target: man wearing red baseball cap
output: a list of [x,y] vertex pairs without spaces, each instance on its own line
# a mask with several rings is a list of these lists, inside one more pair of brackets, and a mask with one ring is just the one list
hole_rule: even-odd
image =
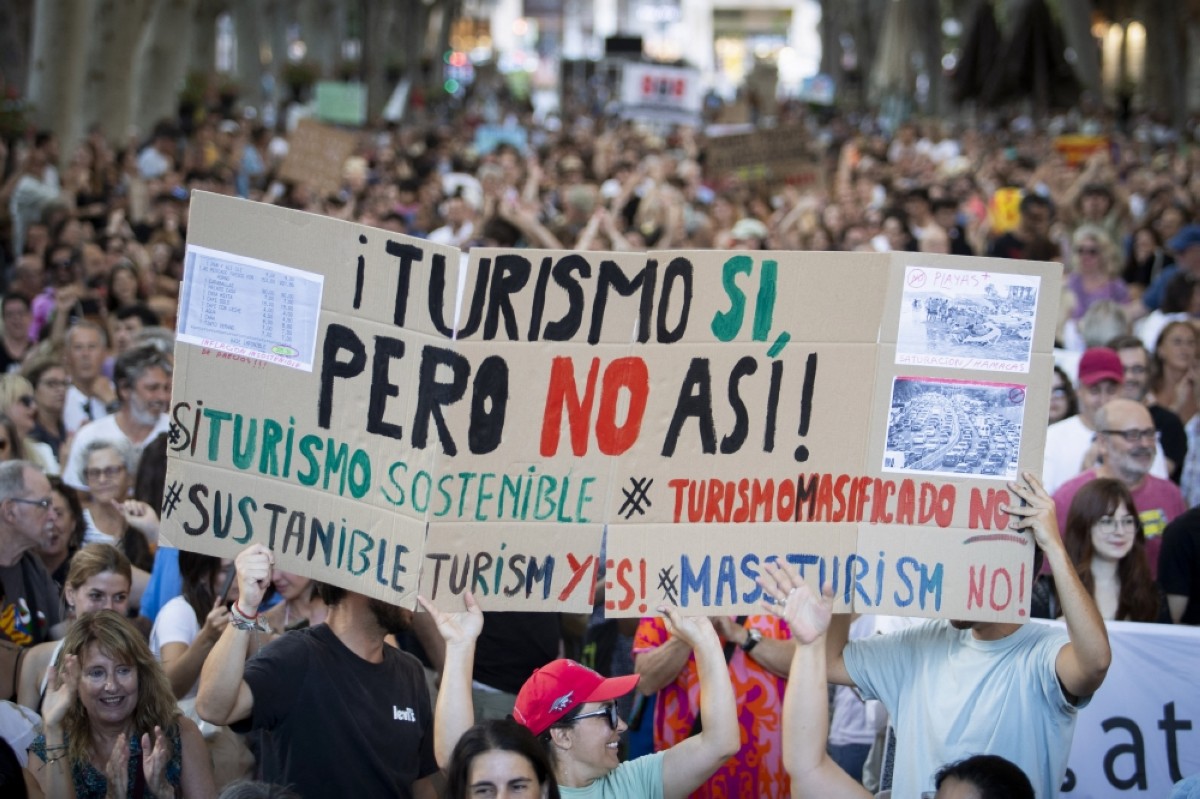
[[[1124,378],[1124,367],[1117,352],[1107,347],[1092,347],[1084,353],[1079,363],[1077,384],[1078,388],[1079,414],[1051,425],[1047,430],[1042,478],[1046,491],[1053,495],[1064,483],[1082,472],[1095,466],[1100,455],[1100,448],[1096,443],[1096,413],[1109,401],[1120,396]],[[1165,461],[1159,448],[1150,473],[1156,477],[1167,478]]]
[[[693,649],[699,670],[703,731],[667,750],[622,763],[618,753],[620,738],[628,726],[618,715],[614,700],[634,690],[639,678],[635,675],[607,678],[573,660],[559,659],[535,671],[519,690],[512,717],[538,737],[552,757],[559,790],[563,799],[636,799],[640,797],[684,799],[739,750],[740,738],[736,704],[721,643],[711,622],[705,617],[682,617],[675,607],[658,607],[666,617],[670,633]],[[467,592],[465,613],[443,613],[422,597],[421,604],[432,615],[446,642],[446,655],[435,715],[435,754],[440,766],[447,767],[454,746],[473,721],[470,685],[475,643],[484,621],[472,595]]]

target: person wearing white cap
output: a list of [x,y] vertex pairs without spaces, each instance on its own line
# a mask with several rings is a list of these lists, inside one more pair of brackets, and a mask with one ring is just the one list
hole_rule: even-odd
[[759,220],[751,217],[739,219],[734,225],[730,234],[732,240],[731,249],[767,249],[767,241],[769,234],[767,226]]

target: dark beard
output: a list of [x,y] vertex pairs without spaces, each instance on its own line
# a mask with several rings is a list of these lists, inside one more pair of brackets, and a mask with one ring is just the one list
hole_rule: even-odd
[[411,629],[412,611],[401,607],[390,604],[378,599],[371,598],[368,602],[368,607],[377,624],[388,634],[398,635]]

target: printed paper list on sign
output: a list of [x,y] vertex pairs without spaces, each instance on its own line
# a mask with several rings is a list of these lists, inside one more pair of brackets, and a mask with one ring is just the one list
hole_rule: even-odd
[[188,246],[181,296],[177,338],[182,341],[312,372],[324,276],[202,247]]

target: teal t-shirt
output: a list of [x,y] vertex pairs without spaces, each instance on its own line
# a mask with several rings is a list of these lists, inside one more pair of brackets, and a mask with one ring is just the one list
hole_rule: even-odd
[[595,781],[585,788],[569,788],[560,785],[560,793],[563,799],[642,799],[663,799],[663,751],[622,763],[619,767],[601,779]]
[[997,754],[1019,765],[1029,777],[1038,797],[1056,797],[1064,778],[1079,707],[1086,705],[1088,698],[1073,706],[1064,693],[1056,675],[1056,655],[1069,640],[1063,628],[1029,622],[1007,637],[993,641],[978,641],[969,630],[955,630],[948,621],[938,619],[894,633],[850,642],[844,651],[846,670],[865,698],[882,700],[896,726],[896,749],[892,796],[913,797],[934,789],[933,776],[942,765],[979,753]]

